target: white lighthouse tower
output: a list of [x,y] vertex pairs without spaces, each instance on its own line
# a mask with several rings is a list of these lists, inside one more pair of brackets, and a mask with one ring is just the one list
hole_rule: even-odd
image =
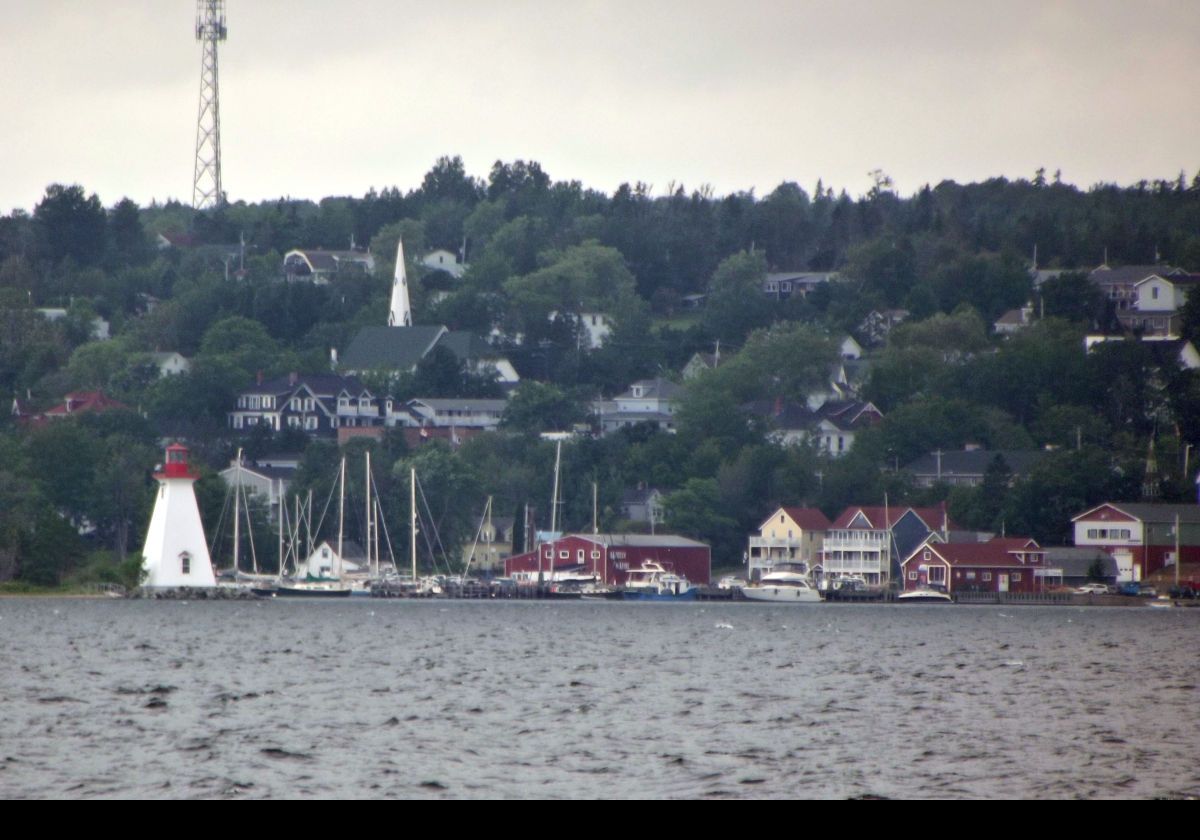
[[398,242],[393,284],[389,309],[388,326],[395,327],[407,327],[412,326],[412,318],[409,294],[407,282],[402,240]]
[[161,471],[155,474],[159,487],[143,550],[143,568],[146,573],[144,585],[148,588],[214,587],[216,582],[194,492],[193,484],[198,477],[188,466],[188,449],[178,443],[166,448],[166,460]]

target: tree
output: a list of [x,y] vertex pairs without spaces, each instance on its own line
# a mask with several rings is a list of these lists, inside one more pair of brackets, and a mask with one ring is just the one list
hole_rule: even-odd
[[532,434],[555,430],[569,430],[573,424],[584,420],[586,415],[577,402],[555,385],[528,380],[521,383],[509,399],[501,421],[501,427],[515,431]]
[[441,441],[432,441],[409,456],[396,461],[392,471],[398,483],[407,483],[411,468],[415,469],[419,485],[418,496],[418,508],[421,512],[422,534],[418,551],[428,558],[430,548],[434,554],[434,563],[457,561],[457,549],[473,531],[471,519],[473,504],[481,495],[479,478]]
[[762,285],[767,273],[766,258],[761,252],[743,252],[728,257],[720,263],[712,277],[702,319],[702,323],[707,333],[727,343],[740,344],[752,330],[769,324],[773,317],[773,304],[765,295]]
[[742,534],[735,519],[728,515],[726,507],[722,502],[718,481],[713,479],[689,479],[680,490],[668,494],[663,501],[667,527],[673,532],[709,542],[717,559],[741,557]]
[[106,249],[107,217],[97,195],[86,196],[82,187],[78,185],[66,186],[54,184],[47,188],[44,199],[34,208],[34,221],[41,253],[56,263],[69,256],[83,265],[93,265],[102,258]]
[[635,282],[618,250],[594,242],[589,242],[561,251],[550,251],[541,256],[544,267],[525,276],[513,278],[504,284],[512,303],[510,311],[515,312],[526,330],[541,326],[553,311],[575,315],[590,311],[607,312],[619,303],[632,299],[635,294]]
[[123,198],[112,210],[108,219],[109,237],[119,263],[127,265],[135,265],[145,260],[150,254],[150,245],[141,221],[138,205],[128,198]]

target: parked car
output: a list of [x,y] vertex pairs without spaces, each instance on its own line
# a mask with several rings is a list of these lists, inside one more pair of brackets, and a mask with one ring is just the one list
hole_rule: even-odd
[[1109,594],[1109,589],[1107,585],[1099,583],[1088,583],[1079,587],[1074,590],[1076,594]]

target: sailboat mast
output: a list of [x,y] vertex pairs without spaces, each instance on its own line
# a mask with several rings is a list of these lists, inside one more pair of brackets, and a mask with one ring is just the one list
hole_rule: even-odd
[[240,501],[242,451],[240,447],[237,451],[237,461],[235,471],[235,485],[234,489],[235,501],[233,544],[233,570],[235,579],[239,571],[240,524]]
[[367,553],[367,564],[369,572],[372,576],[376,575],[375,563],[372,554],[372,512],[371,485],[370,454],[368,450],[365,454],[365,473],[364,477],[365,487],[365,525],[366,533],[364,543],[364,547]]
[[417,547],[417,522],[416,489],[415,467],[410,469],[410,553],[412,572],[412,579],[414,583],[417,579],[417,557],[416,553]]
[[561,447],[562,445],[561,440],[557,442],[556,449],[553,490],[551,506],[551,525],[550,530],[552,534],[557,534],[557,521],[559,490],[559,484],[561,457]]
[[339,516],[337,550],[337,570],[336,577],[340,577],[341,569],[341,561],[343,549],[344,513],[345,491],[345,470],[346,464],[344,456],[341,460],[339,475]]
[[281,575],[284,564],[284,542],[283,538],[284,530],[284,518],[286,511],[286,507],[282,479],[278,479],[278,505],[277,509],[278,541],[278,561],[277,570]]

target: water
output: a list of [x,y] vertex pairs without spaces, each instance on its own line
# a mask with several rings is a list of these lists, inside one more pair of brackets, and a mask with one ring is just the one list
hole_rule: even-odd
[[0,797],[293,798],[531,798],[986,797],[1200,797],[1197,650],[1200,610],[945,606],[412,602],[184,602],[0,600],[0,705]]

